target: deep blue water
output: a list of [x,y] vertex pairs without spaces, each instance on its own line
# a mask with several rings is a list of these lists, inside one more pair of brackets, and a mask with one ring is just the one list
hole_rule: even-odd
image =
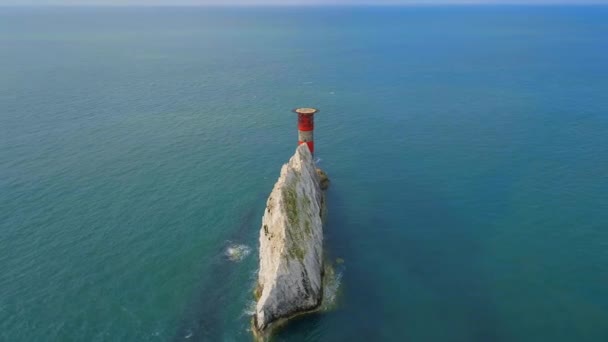
[[[257,264],[257,237],[265,202],[281,166],[294,151],[296,137],[294,106],[315,106],[322,109],[316,120],[316,152],[331,179],[326,240],[329,257],[345,259],[336,310],[293,321],[275,337],[281,341],[608,341],[608,7],[463,7],[325,8],[0,8],[0,341],[249,341],[249,314]],[[254,251],[241,262],[232,262],[223,255],[229,244],[245,244]]]

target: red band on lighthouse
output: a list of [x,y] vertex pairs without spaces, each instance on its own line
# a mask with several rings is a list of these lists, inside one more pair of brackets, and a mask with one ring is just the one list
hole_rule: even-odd
[[301,131],[313,131],[314,129],[314,116],[312,115],[298,114],[298,129]]
[[312,154],[313,152],[314,154],[314,142],[312,141],[306,142],[302,141],[298,141],[298,145],[305,143],[306,143],[308,147]]
[[293,111],[298,114],[298,145],[305,143],[308,145],[310,151],[314,154],[314,141],[313,137],[314,125],[314,115],[319,111],[314,108],[298,108]]

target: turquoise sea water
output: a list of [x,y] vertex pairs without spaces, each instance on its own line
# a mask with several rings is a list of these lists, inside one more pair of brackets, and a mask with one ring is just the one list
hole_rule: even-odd
[[[20,8],[0,8],[0,341],[249,341],[249,314],[257,264],[257,237],[265,202],[282,165],[294,151],[296,137],[295,106],[315,106],[322,109],[316,120],[316,151],[331,179],[326,241],[331,258],[344,258],[337,310],[296,320],[277,335],[277,341],[608,341],[608,7],[408,7],[404,8]],[[230,244],[246,244],[253,252],[238,263],[223,255]]]

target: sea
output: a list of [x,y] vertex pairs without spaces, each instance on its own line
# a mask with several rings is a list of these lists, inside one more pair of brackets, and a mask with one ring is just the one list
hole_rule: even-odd
[[292,155],[297,143],[295,107],[316,107],[315,158],[331,179],[324,244],[326,261],[335,265],[337,281],[331,309],[294,320],[277,330],[273,341],[608,341],[608,6],[171,7],[0,7],[0,341],[252,341],[250,326],[258,259],[258,237],[265,203],[282,166]]

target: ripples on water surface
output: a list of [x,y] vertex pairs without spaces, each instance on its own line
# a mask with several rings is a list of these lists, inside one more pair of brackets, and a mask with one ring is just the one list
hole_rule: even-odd
[[[296,320],[277,335],[279,341],[347,340],[472,341],[608,341],[608,151],[606,142],[608,97],[608,10],[604,7],[438,7],[434,8],[179,9],[175,8],[0,9],[0,339],[10,341],[55,340],[101,341],[250,340],[249,317],[243,314],[250,304],[257,265],[257,236],[265,201],[284,161],[293,153],[296,136],[294,106],[319,106],[316,137],[317,155],[331,178],[326,242],[333,258],[344,258],[338,307],[333,311]],[[252,254],[235,263],[226,257],[227,241],[251,247]]]

